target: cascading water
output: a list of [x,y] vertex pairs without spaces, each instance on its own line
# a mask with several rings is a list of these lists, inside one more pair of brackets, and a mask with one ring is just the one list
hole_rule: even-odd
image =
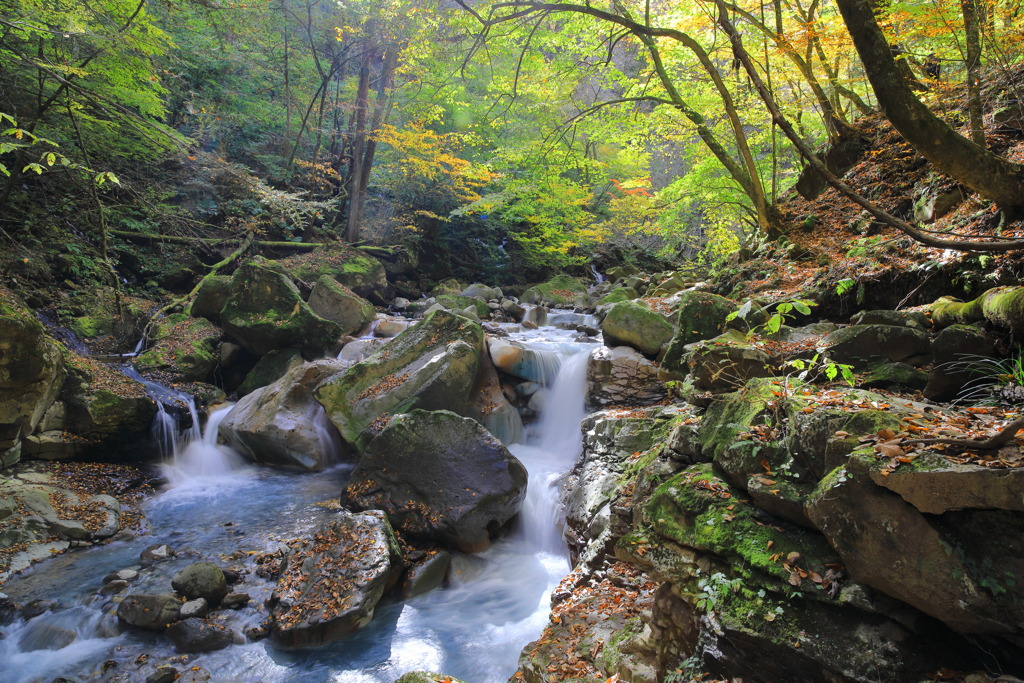
[[[327,648],[292,653],[277,650],[266,640],[196,656],[188,663],[214,672],[216,680],[389,683],[410,670],[430,668],[476,683],[504,681],[514,672],[521,649],[540,634],[548,618],[550,594],[571,567],[560,535],[557,479],[574,464],[580,448],[579,424],[584,412],[586,354],[570,340],[574,332],[548,328],[522,335],[521,341],[552,365],[547,404],[523,443],[509,447],[529,470],[530,482],[518,529],[478,555],[454,555],[451,585],[404,602],[382,603],[368,627]],[[142,652],[154,663],[176,655],[167,641],[129,630],[118,635],[110,626],[111,603],[97,594],[106,573],[136,565],[142,548],[163,542],[190,552],[145,571],[131,591],[167,592],[172,574],[198,558],[216,559],[231,551],[238,557],[278,547],[279,539],[302,537],[333,518],[330,510],[313,504],[336,499],[348,471],[344,466],[312,476],[262,469],[236,470],[232,452],[216,443],[217,427],[228,410],[211,413],[200,439],[190,430],[177,437],[173,460],[164,466],[171,488],[147,503],[148,533],[135,540],[123,541],[58,557],[27,571],[4,588],[18,603],[45,597],[66,606],[53,612],[8,626],[0,643],[0,657],[20,664],[12,680],[49,680],[60,674],[86,678],[113,659],[126,673]],[[22,633],[44,626],[36,620],[74,618],[83,625],[69,643],[51,640],[53,631],[42,641],[46,659],[27,651]],[[263,619],[259,606],[269,597],[274,585],[251,574],[238,587],[252,595],[251,607],[231,617],[236,632]]]
[[193,428],[179,437],[176,442],[171,461],[162,465],[161,469],[172,487],[179,487],[198,484],[207,485],[219,479],[236,475],[243,468],[244,464],[240,456],[231,448],[217,443],[219,425],[228,414],[233,404],[226,404],[209,414],[205,428],[200,435],[198,418],[195,414],[194,404],[190,404],[193,414]]

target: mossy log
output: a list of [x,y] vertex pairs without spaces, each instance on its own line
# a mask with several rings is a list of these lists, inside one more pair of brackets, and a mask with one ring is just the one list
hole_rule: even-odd
[[997,287],[988,290],[974,300],[967,302],[961,302],[949,297],[942,297],[931,305],[932,320],[937,327],[944,327],[954,324],[968,324],[984,321],[1008,329],[1019,338],[1024,338],[1024,287]]
[[[248,240],[233,238],[208,238],[168,235],[163,235],[116,230],[110,230],[109,234],[131,241],[142,244],[164,243],[177,244],[202,244],[213,246],[240,244]],[[258,248],[267,248],[297,251],[310,251],[324,245],[317,243],[252,240],[250,244]]]

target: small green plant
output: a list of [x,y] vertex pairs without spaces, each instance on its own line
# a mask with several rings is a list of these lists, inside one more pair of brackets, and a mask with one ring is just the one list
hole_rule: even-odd
[[965,375],[970,378],[958,393],[953,403],[971,403],[975,404],[996,403],[1001,400],[1017,403],[1024,397],[1024,354],[1001,359],[969,354],[961,354],[958,360],[942,364],[935,368],[947,373]]
[[[27,161],[26,165],[20,169],[21,174],[31,172],[40,175],[56,166],[61,166],[78,171],[91,176],[96,185],[103,186],[108,182],[119,185],[119,179],[111,172],[96,172],[83,165],[76,163],[57,151],[58,147],[57,143],[35,135],[29,131],[18,127],[16,120],[8,114],[0,111],[0,126],[6,122],[10,127],[0,132],[0,156],[14,152],[30,151],[40,153],[36,161]],[[4,164],[0,162],[0,174],[11,177],[11,170]]]
[[701,578],[698,582],[699,592],[695,595],[697,607],[705,612],[715,611],[726,595],[737,592],[742,585],[742,578],[729,579],[721,572],[716,572],[709,577]]
[[851,289],[856,285],[856,280],[849,278],[844,278],[838,282],[836,286],[835,291],[838,296],[841,296]]
[[[811,307],[817,305],[813,301],[802,299],[780,302],[774,305],[774,309],[764,323],[755,326],[748,331],[748,338],[757,334],[772,335],[778,333],[784,323],[794,317],[797,313],[805,315],[810,314]],[[730,322],[738,318],[746,322],[754,311],[755,304],[753,300],[748,300],[738,309],[727,316],[725,321]],[[766,313],[768,309],[759,309]]]
[[839,377],[851,387],[855,385],[855,378],[852,365],[835,363],[830,361],[825,363],[819,361],[820,354],[816,354],[809,360],[795,359],[788,361],[787,365],[798,371],[796,378],[805,381],[813,381],[814,377],[820,373],[829,381],[835,381]]

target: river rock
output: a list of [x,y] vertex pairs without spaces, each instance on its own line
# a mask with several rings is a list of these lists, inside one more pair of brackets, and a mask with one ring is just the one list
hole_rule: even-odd
[[463,681],[450,676],[424,671],[409,672],[396,679],[395,683],[466,683]]
[[345,441],[362,451],[373,436],[371,426],[386,415],[421,408],[427,410],[447,409],[465,416],[473,414],[473,391],[479,378],[480,361],[484,348],[484,335],[480,325],[464,317],[444,311],[437,311],[386,344],[371,357],[323,381],[313,393]]
[[490,358],[496,368],[503,373],[529,381],[545,384],[549,384],[554,378],[557,373],[559,365],[559,358],[555,353],[542,350],[533,349],[518,341],[488,336],[487,345]]
[[118,606],[117,611],[118,619],[123,623],[145,629],[161,631],[165,629],[178,618],[181,602],[179,598],[171,592],[161,594],[131,594],[125,597]]
[[385,515],[377,509],[358,514],[342,511],[337,520],[321,528],[310,538],[293,547],[287,558],[272,599],[272,638],[279,645],[286,647],[316,646],[341,639],[368,623],[381,596],[398,580],[402,567],[401,552]]
[[394,417],[370,446],[354,470],[342,495],[342,504],[357,509],[380,509],[386,511],[394,527],[409,535],[447,544],[465,552],[477,552],[486,548],[492,536],[518,512],[526,491],[527,475],[525,468],[506,448],[477,422],[448,411],[415,411]]
[[156,544],[148,547],[140,553],[140,561],[143,567],[146,567],[175,557],[177,553],[173,548],[166,544]]
[[586,401],[588,406],[623,405],[646,405],[658,402],[665,398],[666,392],[664,383],[655,364],[633,348],[625,346],[610,348],[601,346],[590,353],[587,370],[587,394]]
[[922,513],[937,514],[967,509],[986,509],[1024,512],[1024,469],[998,469],[965,463],[954,463],[935,453],[924,453],[914,460],[913,467],[901,467],[884,475],[874,468],[869,472],[873,483],[896,493]]
[[277,381],[242,397],[220,424],[219,432],[230,445],[254,462],[272,465],[318,470],[336,462],[342,453],[343,443],[335,428],[327,418],[324,409],[314,396],[313,391],[323,380],[345,370],[345,364],[335,360],[323,360],[296,366]]
[[63,357],[57,345],[46,334],[43,326],[20,300],[5,288],[0,288],[0,348],[4,349],[0,357],[0,468],[16,463],[20,457],[19,443],[21,438],[33,432],[60,391],[65,372]]
[[339,325],[341,335],[351,335],[357,333],[374,319],[376,313],[372,304],[337,282],[334,278],[324,275],[318,279],[309,296],[308,303],[313,312],[322,318],[335,322]]
[[285,349],[275,349],[263,355],[246,375],[236,392],[239,397],[245,396],[276,381],[296,367],[302,365],[304,361],[300,350],[295,348],[287,348]]
[[176,622],[167,629],[166,635],[174,644],[177,651],[185,653],[202,653],[222,649],[232,644],[234,639],[231,630],[220,624],[203,619],[193,617]]
[[220,567],[208,562],[196,562],[179,571],[172,579],[171,584],[174,589],[189,599],[203,598],[210,604],[214,605],[218,604],[228,591],[226,579]]
[[601,327],[605,345],[612,347],[625,345],[634,348],[650,357],[656,356],[663,346],[673,338],[674,328],[662,315],[632,301],[623,301],[613,305],[604,319]]
[[169,316],[154,326],[150,339],[151,346],[133,360],[133,366],[141,372],[158,371],[168,373],[173,379],[183,382],[206,382],[218,364],[216,347],[222,333],[205,318],[192,318],[182,313]]
[[888,325],[909,327],[924,330],[928,328],[930,324],[927,315],[921,312],[913,311],[872,310],[868,311],[859,311],[850,318],[850,325]]
[[460,292],[461,296],[477,298],[486,301],[493,299],[500,299],[502,296],[502,291],[498,288],[489,286],[479,283],[475,283],[470,285]]
[[443,550],[438,550],[430,553],[410,567],[403,578],[400,588],[401,597],[404,601],[440,587],[444,584],[451,562],[451,554]]
[[296,347],[310,356],[319,356],[334,345],[342,335],[338,325],[315,314],[302,297],[297,287],[279,265],[260,257],[255,257],[240,267],[234,276],[231,292],[221,314],[223,329],[253,354],[260,356],[274,349]]
[[526,309],[517,302],[510,299],[503,299],[500,304],[500,309],[507,317],[515,322],[521,322],[526,313]]
[[182,604],[179,610],[179,618],[185,620],[195,618],[205,618],[209,612],[209,606],[205,598],[201,597],[189,600]]

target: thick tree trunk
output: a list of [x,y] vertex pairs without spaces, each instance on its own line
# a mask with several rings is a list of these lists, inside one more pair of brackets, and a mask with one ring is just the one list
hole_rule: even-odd
[[1024,209],[1024,166],[1010,162],[995,155],[959,134],[927,108],[914,94],[901,76],[890,47],[877,23],[869,0],[837,0],[838,6],[884,114],[906,140],[941,172],[966,185],[1010,214],[1017,215]]
[[961,0],[965,33],[965,56],[967,76],[967,99],[972,141],[985,148],[986,142],[983,121],[983,113],[980,89],[980,78],[979,73],[981,64],[982,48],[980,32],[980,21],[977,0]]

